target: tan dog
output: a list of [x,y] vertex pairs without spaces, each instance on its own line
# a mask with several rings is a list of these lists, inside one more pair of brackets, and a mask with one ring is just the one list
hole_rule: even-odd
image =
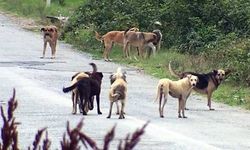
[[[72,92],[72,105],[73,103],[72,108],[72,114],[76,114],[77,110],[77,105],[78,95],[78,91],[77,89],[73,89]],[[89,77],[89,75],[84,72],[78,72],[80,73],[75,73],[77,74],[73,75],[71,83],[71,85],[73,85],[79,81],[80,80],[86,77]],[[84,108],[85,110],[85,112],[88,112],[88,107]]]
[[211,100],[212,94],[218,87],[225,78],[225,77],[232,71],[228,70],[225,71],[221,69],[217,70],[214,70],[211,72],[203,74],[196,73],[192,72],[188,72],[178,73],[173,70],[171,66],[171,61],[169,64],[169,70],[171,74],[172,75],[181,79],[182,77],[183,79],[186,75],[190,74],[194,75],[198,77],[199,81],[194,89],[197,92],[202,94],[206,94],[207,96],[208,101],[207,105],[209,108],[209,110],[214,110],[211,106]]
[[47,45],[48,42],[49,44],[50,45],[52,54],[51,59],[54,59],[55,58],[56,48],[57,43],[58,35],[57,27],[56,26],[52,26],[52,25],[50,26],[46,26],[42,28],[41,29],[41,30],[43,33],[44,46],[43,49],[43,56],[40,58],[44,58],[45,56],[46,49]]
[[[124,109],[126,100],[127,90],[127,83],[125,79],[124,81],[124,75],[121,69],[122,68],[118,68],[116,73],[114,74],[115,78],[115,80],[112,84],[109,92],[109,96],[110,104],[109,115],[106,117],[109,118],[111,117],[113,103],[116,102],[120,101],[121,103],[121,110],[119,114],[120,114],[119,119],[124,119]],[[118,108],[118,105],[117,106]]]
[[138,47],[139,51],[139,56],[144,57],[144,48],[146,47],[150,47],[153,51],[154,52],[156,48],[155,47],[153,43],[157,43],[158,38],[156,34],[151,32],[139,32],[129,31],[125,31],[124,34],[124,44],[123,51],[124,57],[128,57],[129,55],[129,47],[130,45],[136,47]]
[[[104,49],[105,47],[103,54],[104,60],[106,61],[110,61],[109,56],[110,53],[113,45],[114,43],[120,45],[124,46],[123,45],[124,39],[124,31],[109,31],[111,32],[107,32],[106,34],[102,36],[97,33],[99,32],[95,32],[95,35],[96,39],[104,43]],[[135,32],[139,31],[139,29],[135,27],[131,28],[130,27],[129,31],[135,31]]]
[[[193,75],[186,75],[188,76],[184,78],[177,81],[173,81],[167,78],[159,80],[159,82],[157,88],[157,95],[156,100],[160,99],[159,100],[159,111],[160,117],[164,117],[163,113],[165,104],[166,104],[168,96],[168,94],[175,98],[178,98],[179,102],[178,115],[179,118],[187,118],[185,115],[185,103],[191,92],[193,87],[195,87],[198,81],[198,77]],[[164,96],[164,100],[162,105],[162,103],[162,96]],[[182,111],[182,116],[181,114]]]

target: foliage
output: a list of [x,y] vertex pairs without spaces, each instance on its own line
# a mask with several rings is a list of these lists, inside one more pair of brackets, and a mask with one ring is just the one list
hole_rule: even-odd
[[[81,148],[80,141],[87,150],[89,146],[94,150],[101,150],[99,149],[108,150],[109,148],[109,144],[114,140],[115,132],[115,126],[107,133],[104,139],[104,143],[103,148],[99,148],[96,143],[94,139],[91,138],[83,132],[81,131],[83,126],[83,120],[81,120],[75,128],[71,129],[68,121],[67,124],[67,130],[65,134],[64,132],[63,139],[61,142],[61,150],[80,150]],[[14,112],[18,105],[16,98],[16,93],[14,88],[12,97],[8,103],[7,118],[4,112],[3,106],[1,106],[1,116],[3,120],[3,124],[1,130],[0,150],[8,150],[10,149],[15,150],[19,150],[18,139],[18,134],[17,125],[21,124],[15,121]],[[131,150],[139,143],[141,136],[145,133],[145,129],[149,122],[148,122],[141,128],[136,130],[132,135],[128,134],[124,140],[120,140],[120,142],[116,149],[123,150]],[[33,150],[41,149],[45,150],[49,150],[51,145],[51,141],[48,137],[47,127],[42,129],[38,131],[33,142]],[[46,134],[43,140],[43,146],[39,145],[42,139],[43,134],[46,130]],[[32,148],[28,147],[29,150]]]

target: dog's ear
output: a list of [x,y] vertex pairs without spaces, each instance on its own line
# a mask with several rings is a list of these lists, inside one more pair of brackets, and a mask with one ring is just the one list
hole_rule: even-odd
[[213,73],[216,75],[218,72],[218,70],[213,70]]
[[189,74],[187,75],[185,76],[190,79],[192,75],[191,74]]
[[43,27],[39,30],[42,32],[46,29]]

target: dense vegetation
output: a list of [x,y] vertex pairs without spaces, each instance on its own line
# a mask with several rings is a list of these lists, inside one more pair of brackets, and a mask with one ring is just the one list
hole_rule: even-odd
[[[250,84],[250,66],[249,68],[250,60],[250,44],[248,40],[250,30],[250,2],[243,0],[213,0],[209,1],[197,0],[148,0],[141,1],[121,0],[105,0],[101,1],[88,1],[77,9],[65,31],[74,35],[73,37],[81,36],[81,30],[87,27],[91,27],[102,33],[115,29],[119,30],[123,30],[133,26],[137,26],[143,31],[151,31],[156,28],[160,28],[163,33],[163,43],[166,48],[174,48],[177,52],[186,53],[193,55],[202,55],[203,58],[210,62],[211,66],[209,69],[216,67],[230,68],[237,71],[231,80],[238,82],[239,80],[243,83]],[[157,27],[154,23],[156,21],[160,21],[163,25]]]
[[[250,109],[250,95],[249,91],[250,79],[250,40],[249,36],[250,28],[250,2],[246,0],[147,0],[66,0],[52,0],[52,7],[45,7],[45,0],[0,0],[0,4],[5,9],[13,11],[25,16],[38,17],[43,18],[47,15],[57,15],[62,14],[70,17],[69,23],[63,28],[62,38],[66,41],[76,46],[81,49],[101,57],[103,45],[95,39],[93,31],[97,31],[103,34],[111,30],[124,30],[133,26],[139,27],[141,31],[151,31],[156,28],[161,30],[163,34],[163,46],[161,50],[154,58],[143,60],[136,58],[125,59],[121,57],[121,48],[114,48],[111,56],[116,62],[129,64],[140,67],[145,69],[145,71],[158,77],[170,77],[164,66],[171,60],[175,60],[174,67],[180,70],[190,70],[202,72],[207,72],[217,68],[231,68],[233,72],[222,86],[217,91],[214,96],[217,99],[230,104],[244,105]],[[163,24],[159,27],[153,22],[159,21]]]

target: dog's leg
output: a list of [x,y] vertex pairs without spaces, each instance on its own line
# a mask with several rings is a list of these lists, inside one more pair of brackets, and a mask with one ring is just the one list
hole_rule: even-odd
[[164,94],[164,100],[162,105],[162,109],[161,112],[162,112],[161,116],[163,119],[164,115],[163,116],[164,113],[164,108],[167,101],[167,96],[169,96]]
[[116,103],[117,110],[116,114],[119,115],[120,112],[119,107],[118,101],[114,102]]
[[51,41],[50,40],[49,44],[51,48],[51,59],[54,59],[55,57],[55,53],[54,55],[55,51],[55,47],[53,42]]
[[162,93],[160,93],[159,104],[159,113],[161,118],[163,118],[164,117],[162,112],[161,109],[162,97]]
[[126,41],[125,40],[123,50],[123,54],[124,58],[127,58],[127,55],[128,51],[127,53],[128,49],[128,44],[130,44]]
[[181,113],[181,98],[179,98],[178,101],[178,118],[182,118]]
[[209,107],[209,110],[216,110],[212,108],[211,107],[211,102],[212,92],[208,92],[207,94],[208,102],[207,106]]
[[98,114],[102,114],[102,112],[100,110],[100,98],[99,93],[96,97],[97,107],[97,112]]
[[113,102],[110,102],[110,104],[109,115],[106,117],[109,118],[111,117],[112,110]]
[[73,107],[72,110],[72,114],[76,114],[76,107],[75,94],[76,93],[72,92],[72,98],[71,96],[72,100]]
[[47,45],[47,41],[44,41],[43,54],[44,55],[40,58],[45,58],[45,54]]
[[181,100],[181,104],[182,116],[183,118],[187,118],[185,115],[185,102],[186,100],[182,98]]
[[125,103],[125,99],[121,100],[121,109],[119,119],[124,119],[125,118],[124,115],[124,111]]

